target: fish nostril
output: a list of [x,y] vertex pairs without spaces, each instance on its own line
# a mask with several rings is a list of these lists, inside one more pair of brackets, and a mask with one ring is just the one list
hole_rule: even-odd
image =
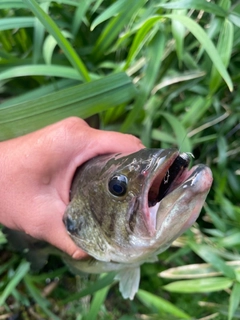
[[72,220],[73,219],[69,216],[65,216],[63,219],[63,221],[65,225],[68,232],[72,233],[76,233],[77,229],[76,221]]

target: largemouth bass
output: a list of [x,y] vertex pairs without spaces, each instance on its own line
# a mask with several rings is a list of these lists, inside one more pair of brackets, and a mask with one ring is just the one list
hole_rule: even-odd
[[206,165],[198,165],[189,170],[190,155],[186,153],[180,153],[175,149],[143,149],[135,153],[126,155],[120,154],[99,156],[90,160],[78,169],[75,175],[71,190],[71,200],[64,215],[63,221],[69,234],[75,243],[93,258],[82,261],[72,261],[74,268],[89,273],[97,273],[117,271],[116,278],[119,282],[120,290],[124,298],[133,298],[138,289],[140,278],[140,265],[146,262],[153,262],[157,260],[157,255],[167,249],[173,241],[195,222],[204,203],[212,183],[212,176],[211,171]]

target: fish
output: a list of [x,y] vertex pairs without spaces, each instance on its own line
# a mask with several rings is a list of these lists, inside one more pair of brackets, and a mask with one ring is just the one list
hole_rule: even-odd
[[213,179],[210,168],[202,164],[196,165],[188,169],[192,157],[190,153],[180,153],[178,149],[173,148],[167,149],[150,149],[146,148],[131,154],[111,154],[98,156],[88,161],[77,169],[72,183],[70,195],[70,202],[63,216],[63,222],[70,237],[77,245],[89,255],[89,259],[78,261],[72,259],[71,264],[74,269],[87,273],[102,273],[116,271],[115,280],[119,280],[119,289],[125,299],[133,299],[139,288],[140,276],[140,266],[146,262],[154,262],[158,260],[158,255],[167,249],[172,243],[177,238],[196,221],[211,187]]

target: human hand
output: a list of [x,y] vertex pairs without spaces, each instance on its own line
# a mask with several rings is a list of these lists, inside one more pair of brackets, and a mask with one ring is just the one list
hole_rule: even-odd
[[119,133],[99,130],[91,128],[81,119],[72,117],[26,135],[0,143],[0,174],[2,187],[0,191],[0,222],[9,228],[23,231],[35,238],[47,241],[76,259],[86,257],[86,253],[76,246],[67,233],[62,221],[62,217],[69,201],[69,192],[73,176],[77,167],[93,157],[102,154],[121,152],[135,152],[143,147],[140,141],[133,136]]

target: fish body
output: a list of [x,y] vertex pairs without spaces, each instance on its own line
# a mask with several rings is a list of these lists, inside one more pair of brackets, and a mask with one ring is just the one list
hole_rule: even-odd
[[189,170],[190,155],[186,153],[180,154],[177,149],[144,149],[132,154],[119,154],[99,156],[90,160],[78,169],[73,180],[71,191],[71,200],[64,215],[63,221],[70,236],[76,244],[94,258],[86,261],[72,261],[72,268],[90,273],[98,273],[114,271],[118,272],[116,278],[120,283],[120,290],[124,298],[133,298],[138,289],[140,277],[140,265],[145,262],[152,262],[157,260],[157,255],[167,249],[173,241],[195,222],[204,203],[212,183],[212,176],[211,171],[206,165],[198,165]]

